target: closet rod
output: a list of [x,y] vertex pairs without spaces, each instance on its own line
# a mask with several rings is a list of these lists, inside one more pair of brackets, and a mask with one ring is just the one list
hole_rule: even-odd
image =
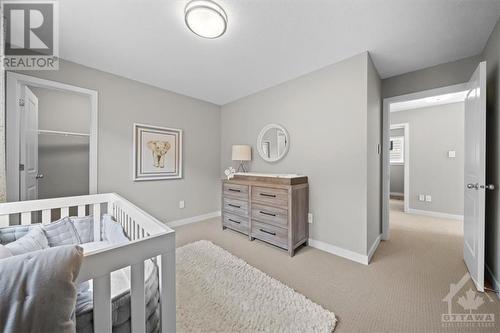
[[56,135],[73,136],[90,137],[90,134],[74,132],[57,131],[51,130],[38,130],[38,134],[51,134]]

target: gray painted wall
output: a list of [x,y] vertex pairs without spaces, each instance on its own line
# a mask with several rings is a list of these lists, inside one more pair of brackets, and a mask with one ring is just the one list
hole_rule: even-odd
[[367,249],[367,253],[371,248],[377,238],[381,233],[381,223],[382,219],[381,200],[382,183],[381,178],[381,154],[380,156],[382,125],[381,81],[370,57],[368,55],[367,78]]
[[467,82],[481,59],[481,55],[477,55],[471,57],[435,66],[412,72],[407,73],[382,80],[382,94],[384,98],[402,95],[432,89]]
[[499,65],[500,61],[500,24],[498,21],[491,35],[483,52],[483,60],[487,61],[487,151],[486,157],[487,161],[486,182],[496,185],[497,189],[493,191],[486,191],[486,247],[485,260],[489,271],[491,272],[498,283],[500,282],[500,198],[499,190],[500,180],[500,137],[499,133],[500,129],[500,119],[499,115],[500,97],[500,87],[499,83],[500,77]]
[[[409,186],[410,184],[409,202],[410,208],[457,215],[463,215],[464,164],[464,102],[456,103],[391,113],[391,124],[402,123],[409,123],[410,167]],[[418,201],[418,194],[432,195],[432,202],[424,202]],[[456,150],[456,158],[448,158],[448,150]]]
[[[220,110],[218,106],[117,76],[72,63],[63,61],[59,71],[22,72],[26,74],[61,82],[99,91],[98,192],[117,192],[163,221],[168,221],[190,217],[220,210]],[[184,141],[183,147],[184,161],[183,179],[173,180],[132,182],[132,156],[133,122],[183,129]],[[179,200],[185,200],[186,205],[185,209],[178,209]]]
[[[38,198],[42,199],[66,196],[89,194],[89,137],[82,137],[51,135],[39,135],[38,150],[39,173],[43,174],[45,178],[38,180]],[[90,114],[91,110],[90,99],[84,96],[66,92],[34,87],[29,87],[38,98],[39,106],[39,129],[86,133],[90,133]]]
[[[314,215],[314,222],[310,227],[311,238],[363,254],[367,251],[367,150],[368,58],[368,54],[364,53],[223,106],[221,113],[221,158],[222,168],[235,164],[231,160],[231,144],[250,144],[253,148],[253,160],[249,165],[251,171],[260,172],[289,173],[300,173],[308,176],[310,185],[310,210]],[[262,160],[256,151],[256,140],[261,129],[268,123],[279,123],[287,129],[290,135],[290,149],[285,158],[276,163],[268,163]],[[370,104],[377,104],[376,99],[370,93]],[[374,74],[370,74],[370,84],[377,81]],[[374,144],[369,151],[376,153]]]
[[[390,193],[404,194],[404,164],[400,165],[396,164],[390,164]],[[394,129],[390,131],[390,137],[399,136],[404,136],[404,129]]]
[[390,190],[391,194],[396,194],[400,196],[400,197],[404,195],[404,165],[391,165],[390,168]]

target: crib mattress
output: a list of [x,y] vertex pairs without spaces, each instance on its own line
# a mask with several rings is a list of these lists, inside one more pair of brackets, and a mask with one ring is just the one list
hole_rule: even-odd
[[[111,285],[112,307],[112,318],[113,332],[130,332],[131,323],[130,298],[130,267],[127,267],[111,273],[110,277]],[[155,332],[159,331],[159,294],[158,271],[157,266],[153,260],[147,260],[145,263],[145,289],[146,311],[146,332]],[[89,286],[80,286],[80,289],[88,289],[78,293],[77,298],[77,302],[75,310],[76,314],[76,329],[78,333],[82,333],[93,332],[93,298],[92,281],[89,281]],[[98,250],[112,245],[106,241],[81,244],[80,246],[87,252]]]

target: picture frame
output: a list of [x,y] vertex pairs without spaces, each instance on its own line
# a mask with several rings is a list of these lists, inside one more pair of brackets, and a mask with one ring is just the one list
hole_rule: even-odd
[[178,179],[182,178],[182,133],[181,129],[162,127],[137,123],[134,123],[133,128],[133,180],[138,181],[159,180]]

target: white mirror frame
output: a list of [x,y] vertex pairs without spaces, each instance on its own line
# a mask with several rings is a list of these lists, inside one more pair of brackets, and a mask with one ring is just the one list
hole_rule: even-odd
[[[268,162],[276,162],[284,158],[288,152],[290,144],[290,140],[289,135],[287,131],[283,126],[276,124],[267,124],[261,131],[257,139],[257,147],[260,157],[264,160]],[[262,148],[262,143],[265,133],[272,128],[276,128],[280,130],[285,134],[285,138],[287,143],[285,147],[285,149],[282,155],[274,158],[265,156],[265,153]]]

